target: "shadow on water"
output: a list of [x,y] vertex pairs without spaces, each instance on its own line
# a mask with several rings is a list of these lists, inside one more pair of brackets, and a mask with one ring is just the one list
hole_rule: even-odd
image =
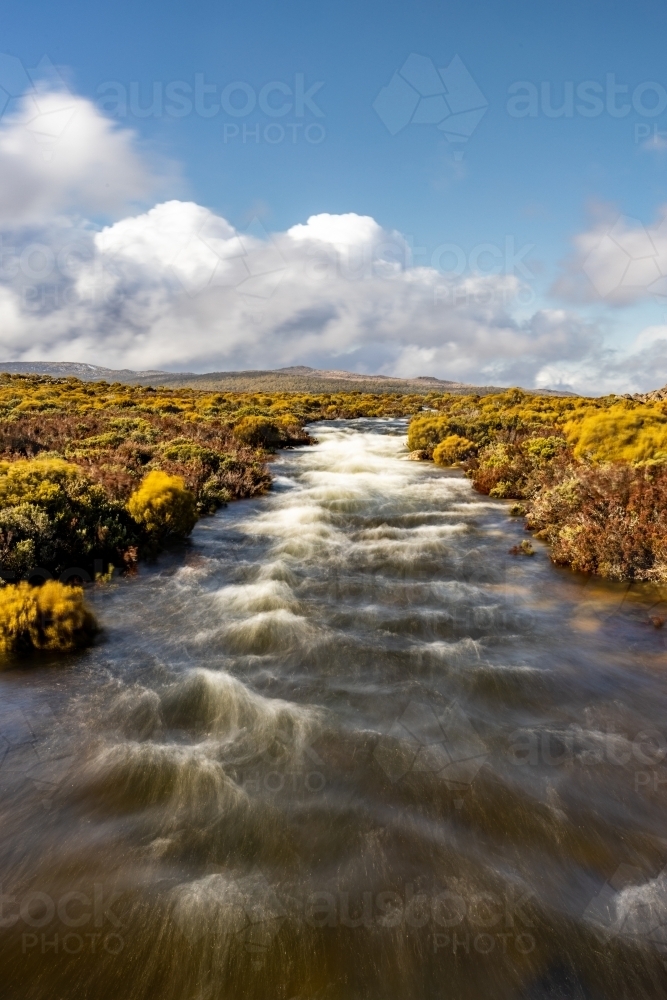
[[508,555],[523,533],[501,503],[474,494],[461,474],[406,460],[403,421],[357,421],[317,427],[318,446],[282,454],[274,464],[275,488],[268,498],[238,503],[199,524],[188,549],[92,595],[106,638],[95,648],[62,664],[3,673],[0,712],[1,863],[0,976],[8,1000],[148,1000],[426,998],[561,999],[667,997],[667,704],[662,594],[651,588],[603,584],[552,567],[542,547],[533,558]]

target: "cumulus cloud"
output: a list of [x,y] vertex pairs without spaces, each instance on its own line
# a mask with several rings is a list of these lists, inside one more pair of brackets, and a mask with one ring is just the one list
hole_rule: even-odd
[[68,229],[60,233],[61,247],[51,231],[48,245],[33,244],[32,254],[21,253],[31,272],[29,281],[20,265],[4,286],[0,309],[7,316],[3,328],[6,359],[71,359],[119,367],[189,369],[276,367],[301,363],[401,375],[432,374],[462,380],[532,383],[549,364],[560,358],[582,359],[600,344],[597,330],[566,311],[542,309],[519,321],[514,315],[525,289],[517,275],[448,276],[431,267],[410,267],[409,249],[400,234],[384,231],[373,218],[353,214],[316,216],[281,233],[267,234],[257,222],[244,233],[194,202],[170,201],[97,231],[78,230],[72,247]]
[[152,186],[149,173],[136,151],[134,137],[130,130],[119,128],[100,113],[91,102],[65,90],[33,89],[14,102],[14,109],[0,120],[0,226],[39,224],[61,212],[71,210],[81,213],[112,213],[147,194]]
[[[384,229],[375,219],[354,213],[314,215],[282,232],[267,233],[257,219],[241,232],[222,217],[191,201],[170,200],[130,215],[120,207],[146,193],[151,175],[140,157],[133,135],[109,122],[90,102],[70,94],[60,80],[34,81],[15,98],[0,122],[0,350],[4,360],[68,360],[122,367],[181,370],[265,368],[301,364],[407,376],[425,374],[480,383],[539,385],[567,384],[587,392],[608,384],[625,388],[622,379],[655,384],[657,369],[667,370],[667,343],[661,331],[647,332],[624,368],[617,355],[605,350],[599,329],[570,310],[537,308],[534,292],[521,272],[446,274],[433,267],[413,266],[409,244],[399,233]],[[634,261],[653,261],[660,272],[667,260],[663,216],[646,239],[632,221],[623,220],[606,234],[600,226],[580,236],[577,248],[593,276],[606,274],[607,237]],[[109,213],[118,220],[102,228],[85,220],[96,213]],[[634,287],[623,270],[621,297]]]
[[646,327],[624,349],[605,347],[603,341],[599,342],[597,348],[579,359],[571,359],[565,354],[545,364],[535,379],[535,387],[569,387],[583,393],[594,392],[599,394],[643,392],[663,386],[667,381],[667,326],[662,324]]
[[349,213],[334,215],[327,213],[321,213],[308,219],[306,224],[296,224],[287,231],[287,235],[296,242],[323,244],[343,251],[352,247],[369,246],[382,242],[383,230],[372,217]]
[[643,300],[661,300],[667,303],[667,206],[660,207],[655,222],[647,226],[637,219],[618,214],[610,206],[604,206],[589,228],[573,237],[574,252],[564,265],[563,272],[554,286],[555,293],[568,300],[578,302],[604,302],[612,306],[627,306]]

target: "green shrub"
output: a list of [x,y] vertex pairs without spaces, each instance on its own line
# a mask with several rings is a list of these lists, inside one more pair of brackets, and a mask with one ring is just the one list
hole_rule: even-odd
[[247,414],[247,408],[243,408],[244,415],[234,424],[233,433],[236,439],[247,446],[255,448],[263,448],[272,452],[277,448],[299,443],[309,443],[310,439],[307,433],[303,430],[300,419],[292,413],[279,413],[270,417],[256,414]]
[[478,456],[470,462],[468,472],[477,491],[496,498],[509,499],[529,499],[556,475],[558,470],[563,463],[567,464],[568,453],[566,441],[561,437],[552,435],[528,437],[513,441],[497,441],[480,450]]
[[184,463],[198,461],[214,470],[218,468],[222,457],[219,453],[196,442],[181,438],[172,440],[162,447],[162,453],[164,457],[171,461]]
[[521,447],[507,442],[497,442],[480,450],[478,457],[470,463],[469,473],[476,491],[497,498],[523,499],[527,495],[528,478],[532,467]]
[[117,431],[110,431],[103,434],[84,438],[76,442],[76,449],[83,452],[90,450],[98,450],[108,448],[115,448],[124,442],[125,436]]
[[0,560],[3,570],[21,576],[39,565],[38,552],[48,555],[53,547],[54,535],[54,527],[45,511],[35,504],[24,503],[13,507],[0,507]]
[[207,514],[212,514],[219,508],[229,503],[232,498],[231,492],[220,476],[214,475],[205,481],[198,492],[197,497],[197,512],[202,515]]
[[542,466],[550,462],[555,458],[563,453],[564,449],[568,446],[564,438],[557,436],[537,436],[526,439],[521,443],[524,452],[527,456],[533,466]]
[[110,498],[103,487],[92,482],[79,467],[60,459],[39,458],[12,462],[0,462],[0,564],[3,570],[22,574],[37,566],[43,567],[57,573],[74,565],[88,565],[96,558],[122,562],[124,552],[137,543],[138,533],[123,504]]

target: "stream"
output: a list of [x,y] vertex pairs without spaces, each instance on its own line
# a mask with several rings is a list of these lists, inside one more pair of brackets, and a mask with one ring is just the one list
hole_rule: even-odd
[[199,522],[188,545],[89,594],[105,634],[93,649],[67,659],[5,670],[0,701],[0,975],[2,1000],[486,1000],[637,1000],[667,997],[667,623],[667,605],[654,587],[601,582],[555,567],[540,542],[533,557],[509,553],[527,534],[504,502],[477,495],[460,472],[407,460],[406,420],[334,421],[312,427],[317,445],[283,452],[273,462],[274,489],[264,498],[238,502]]

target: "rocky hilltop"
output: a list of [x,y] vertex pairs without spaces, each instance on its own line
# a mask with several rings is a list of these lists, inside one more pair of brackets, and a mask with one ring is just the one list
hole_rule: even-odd
[[643,394],[637,393],[627,397],[628,398],[636,399],[645,402],[658,402],[667,401],[667,386],[662,387]]

